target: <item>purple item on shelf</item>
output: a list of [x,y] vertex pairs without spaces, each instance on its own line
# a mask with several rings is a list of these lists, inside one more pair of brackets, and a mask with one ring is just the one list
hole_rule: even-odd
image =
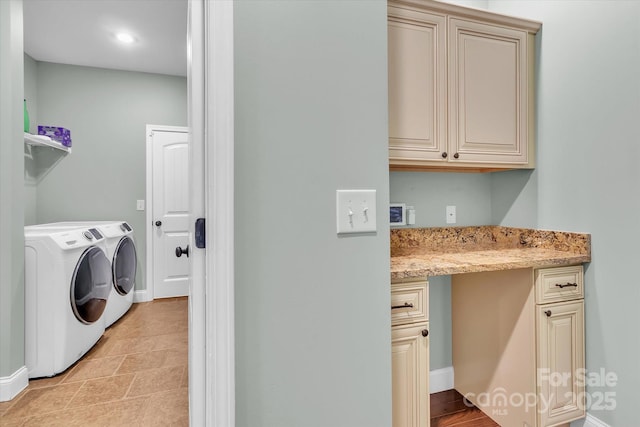
[[61,127],[49,126],[42,126],[38,125],[38,134],[47,136],[56,141],[67,147],[71,147],[72,143],[71,139],[70,130]]

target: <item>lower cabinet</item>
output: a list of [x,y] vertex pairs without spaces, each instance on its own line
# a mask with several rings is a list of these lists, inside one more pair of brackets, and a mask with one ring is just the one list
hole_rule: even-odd
[[429,353],[428,322],[417,325],[396,326],[392,328],[392,427],[429,427]]
[[585,368],[584,345],[584,300],[563,303],[547,304],[537,306],[537,350],[538,366],[537,381],[539,402],[538,411],[541,426],[553,426],[580,418],[585,417],[585,390],[583,381],[575,375]]
[[[454,376],[454,388],[501,426],[536,427],[552,427],[567,426],[572,421],[585,417],[584,290],[582,265],[532,269],[532,268],[452,275],[452,341]],[[391,284],[392,390],[392,427],[426,427],[430,426],[428,283],[425,279],[399,281]]]
[[455,388],[501,426],[548,427],[560,426],[585,416],[585,390],[582,376],[585,367],[584,348],[584,303],[582,266],[572,266],[540,269],[524,269],[452,275],[452,344]]
[[392,427],[428,427],[430,422],[429,411],[430,404],[429,397],[429,356],[428,287],[425,280],[392,283],[391,287],[392,349]]

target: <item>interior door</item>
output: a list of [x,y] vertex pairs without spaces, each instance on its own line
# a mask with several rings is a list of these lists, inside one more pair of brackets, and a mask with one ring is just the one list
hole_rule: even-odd
[[153,255],[152,282],[154,298],[178,297],[188,295],[190,278],[189,271],[189,222],[190,218],[189,205],[189,142],[187,128],[167,127],[150,127],[150,132],[147,133],[151,143],[152,155],[152,212],[153,224],[152,247]]

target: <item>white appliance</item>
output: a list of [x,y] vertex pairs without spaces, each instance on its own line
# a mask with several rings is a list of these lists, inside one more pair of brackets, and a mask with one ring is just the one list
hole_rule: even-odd
[[61,229],[29,226],[25,228],[25,348],[26,364],[30,378],[52,376],[65,370],[87,352],[99,340],[105,329],[103,316],[111,286],[111,266],[106,254],[105,237],[95,228]]
[[124,221],[102,221],[61,222],[35,225],[34,228],[65,229],[73,229],[85,227],[97,228],[106,238],[106,254],[111,262],[112,278],[112,285],[104,314],[105,327],[109,327],[129,310],[133,302],[133,294],[137,269],[137,257],[133,231],[130,225]]
[[106,327],[110,326],[127,312],[132,305],[137,267],[137,256],[132,228],[125,221],[96,224],[96,226],[104,235],[106,239],[107,255],[111,261],[112,271],[112,282],[111,291],[104,315]]

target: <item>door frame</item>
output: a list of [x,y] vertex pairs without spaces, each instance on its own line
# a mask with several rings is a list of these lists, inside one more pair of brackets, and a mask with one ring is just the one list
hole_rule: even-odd
[[[193,218],[206,217],[206,251],[194,249],[191,265],[191,285],[189,303],[189,398],[191,426],[235,427],[235,364],[234,321],[234,103],[233,0],[189,0],[188,27],[188,99],[192,177],[190,198]],[[194,221],[192,221],[190,239],[193,244]]]
[[189,134],[189,127],[146,124],[146,168],[145,211],[146,224],[145,228],[146,234],[146,276],[145,280],[146,286],[145,290],[136,291],[134,295],[135,302],[153,301],[155,292],[154,277],[154,266],[153,221],[154,223],[153,212],[153,147],[152,132],[156,131],[175,132]]

